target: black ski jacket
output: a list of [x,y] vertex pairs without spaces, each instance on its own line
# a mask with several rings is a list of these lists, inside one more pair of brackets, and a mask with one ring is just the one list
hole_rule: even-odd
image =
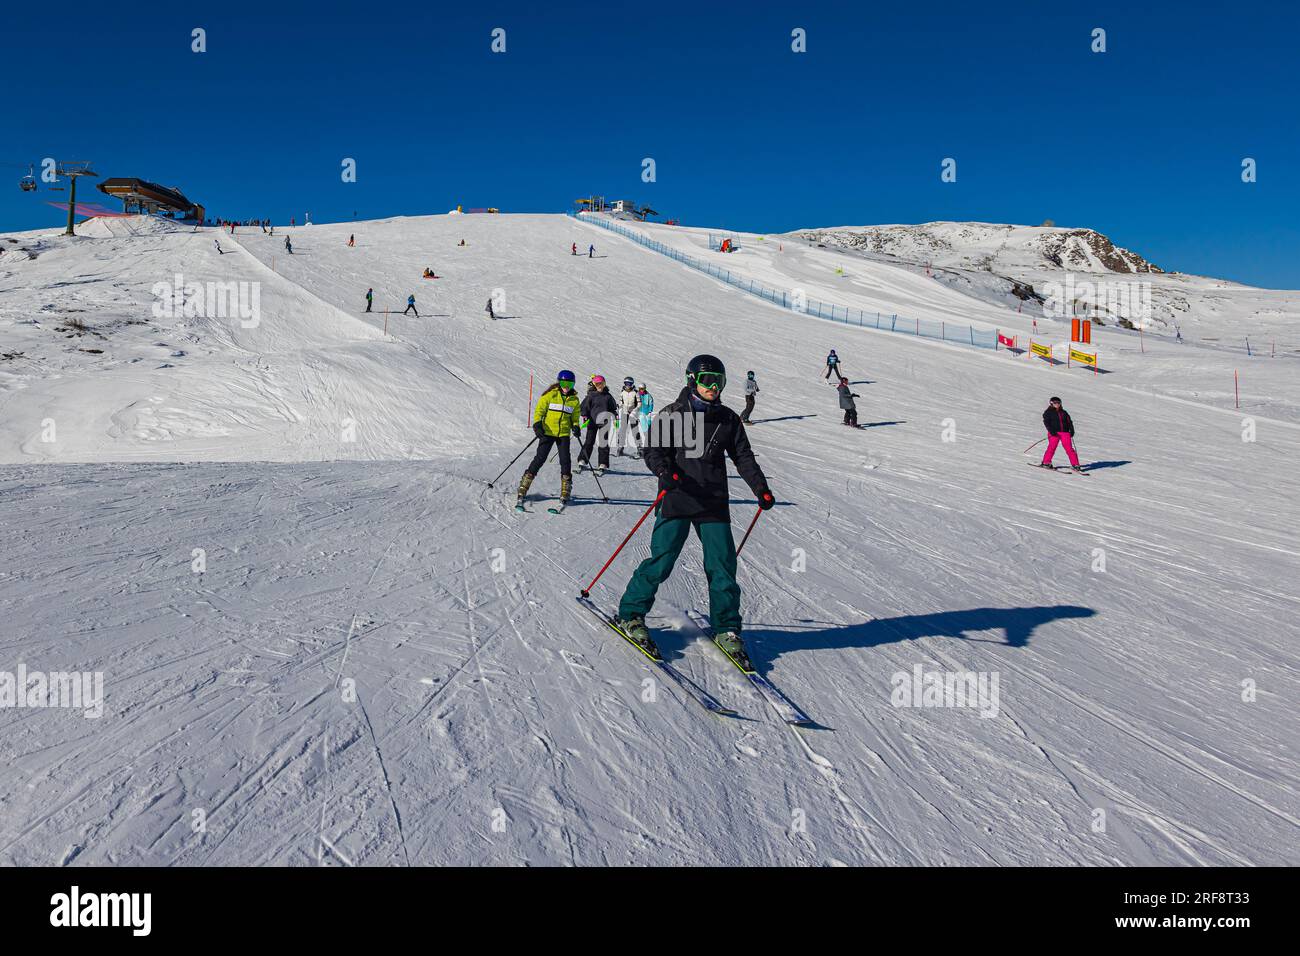
[[730,522],[729,505],[730,496],[726,460],[729,455],[739,474],[757,497],[768,491],[766,479],[754,456],[743,424],[735,411],[719,403],[703,413],[703,429],[696,428],[692,443],[694,451],[688,450],[680,423],[696,413],[691,400],[692,386],[686,386],[673,403],[658,411],[644,454],[648,469],[659,476],[674,472],[680,476],[680,485],[666,493],[658,509],[661,518],[686,518],[707,522]]
[[580,413],[596,426],[604,426],[617,412],[617,403],[608,389],[602,392],[597,389],[590,389],[587,394],[581,402]]
[[1058,410],[1050,406],[1043,412],[1043,422],[1050,436],[1063,431],[1073,437],[1075,433],[1073,424],[1069,413],[1062,408]]

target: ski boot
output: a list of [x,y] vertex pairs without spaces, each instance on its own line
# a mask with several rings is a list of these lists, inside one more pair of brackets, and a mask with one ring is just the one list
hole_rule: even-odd
[[632,617],[627,619],[617,618],[614,622],[627,639],[649,656],[656,660],[661,659],[661,655],[646,626],[643,617]]
[[597,478],[604,476],[606,470],[605,466],[598,465],[593,469],[594,473]]
[[567,505],[570,497],[572,486],[572,475],[562,475],[560,483],[560,504],[561,508]]
[[521,478],[518,489],[515,510],[520,512],[525,511],[524,505],[525,497],[535,476],[533,473],[525,471]]
[[1073,473],[1080,474],[1085,474],[1084,470],[1081,466],[1075,465],[1070,467]]
[[754,673],[755,669],[749,657],[739,631],[722,631],[716,633],[713,638],[714,642],[733,663],[746,673]]

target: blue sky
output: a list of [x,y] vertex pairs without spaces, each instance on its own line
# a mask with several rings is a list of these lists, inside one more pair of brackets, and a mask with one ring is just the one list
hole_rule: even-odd
[[[93,160],[103,176],[136,176],[178,186],[218,216],[283,220],[310,210],[315,221],[443,212],[459,204],[515,211],[559,211],[589,192],[635,199],[687,223],[771,232],[821,225],[967,220],[1093,227],[1165,267],[1275,287],[1300,288],[1300,146],[1294,52],[1300,13],[1281,4],[1236,5],[1213,12],[1197,5],[1021,2],[989,6],[969,3],[532,4],[284,3],[161,4],[145,1],[128,7],[9,5],[0,45],[7,80],[0,150],[0,227],[22,230],[56,224],[61,214],[41,201],[67,195],[19,192],[17,166],[49,157]],[[207,29],[208,53],[189,51],[194,27]],[[1107,53],[1090,52],[1092,28],[1107,29]],[[791,53],[790,32],[806,29],[808,53]],[[1244,157],[1258,162],[1258,183],[1241,183]],[[506,29],[506,54],[489,51],[494,27]],[[339,178],[345,156],[359,164],[356,184]],[[642,158],[656,160],[657,183],[641,182]],[[940,182],[940,163],[957,160],[957,182]],[[92,188],[81,196],[113,205]]]

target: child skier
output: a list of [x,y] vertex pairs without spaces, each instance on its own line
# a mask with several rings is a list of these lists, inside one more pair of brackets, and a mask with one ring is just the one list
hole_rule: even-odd
[[839,394],[839,406],[844,412],[843,424],[858,427],[856,406],[853,399],[860,396],[856,393],[852,393],[850,389],[849,380],[841,376],[837,390]]
[[690,415],[703,426],[694,433],[701,443],[687,446],[682,428],[666,434],[664,429],[646,446],[645,459],[648,468],[657,475],[662,495],[652,536],[650,556],[637,567],[620,602],[617,622],[620,629],[655,658],[660,655],[645,625],[645,615],[651,610],[659,586],[669,577],[693,526],[701,541],[710,596],[710,617],[716,644],[745,672],[754,670],[741,637],[740,590],[736,580],[736,550],[731,530],[726,459],[729,455],[743,479],[757,497],[762,510],[770,509],[776,502],[755,459],[739,416],[719,401],[726,380],[724,364],[712,355],[697,355],[686,366],[686,387],[664,411],[675,419]]
[[416,304],[415,296],[412,294],[408,296],[408,304],[406,310],[404,310],[403,315],[409,314],[410,312],[414,311],[415,317],[420,318]]
[[842,377],[840,371],[840,361],[834,349],[831,349],[826,360],[826,372],[824,379],[828,380],[833,371],[838,378]]
[[571,246],[571,255],[577,256],[576,255],[576,242],[574,242]]
[[1043,412],[1043,421],[1049,435],[1047,448],[1040,467],[1053,468],[1052,462],[1058,444],[1064,447],[1073,471],[1077,473],[1083,473],[1072,439],[1075,433],[1071,417],[1063,407],[1061,399],[1055,396],[1050,399],[1048,408]]
[[495,320],[496,318],[493,307],[493,302],[491,297],[488,298],[485,309],[491,320]]
[[368,288],[365,298],[366,300],[366,307],[365,312],[369,313],[372,311],[373,295],[373,288]]
[[760,390],[756,382],[754,371],[748,371],[744,388],[745,402],[744,412],[742,413],[741,420],[744,424],[751,424],[750,417],[755,405],[755,396]]
[[349,247],[355,247],[355,235],[350,235],[347,245]]
[[638,437],[640,445],[635,457],[640,458],[649,440],[654,402],[653,398],[648,391],[646,385],[643,383],[638,386],[637,390],[640,400],[639,423]]
[[521,478],[517,493],[516,510],[523,511],[525,497],[537,473],[546,461],[553,444],[557,449],[561,472],[560,493],[561,506],[567,503],[571,490],[572,478],[569,440],[571,435],[580,435],[579,403],[575,394],[575,374],[569,370],[560,370],[555,383],[542,393],[533,413],[533,429],[538,439],[537,451]]
[[293,254],[292,244],[289,236],[285,236],[285,248],[289,254]]
[[[580,464],[585,463],[599,478],[609,466],[609,436],[618,407],[612,395],[608,393],[605,378],[601,375],[593,375],[587,394],[581,404],[581,414],[587,421],[587,429],[579,460]],[[599,442],[598,463],[594,468],[590,460],[593,448]]]
[[638,429],[640,400],[633,377],[624,378],[623,388],[618,397],[618,430],[616,438],[618,443],[617,454],[622,457],[625,452],[625,446],[628,440],[632,440],[634,451],[639,447],[640,443],[633,434]]
[[589,245],[589,258],[594,258],[594,244]]

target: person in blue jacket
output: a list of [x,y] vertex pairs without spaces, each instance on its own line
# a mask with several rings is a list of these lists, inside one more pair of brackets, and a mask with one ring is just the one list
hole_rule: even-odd
[[649,439],[652,415],[654,408],[654,401],[645,384],[641,383],[637,387],[637,391],[640,401],[638,425],[639,426],[638,439],[639,447],[637,457],[641,456]]
[[836,375],[837,380],[843,376],[840,367],[840,361],[834,349],[831,349],[826,360],[826,373],[824,378],[828,380],[833,371]]

